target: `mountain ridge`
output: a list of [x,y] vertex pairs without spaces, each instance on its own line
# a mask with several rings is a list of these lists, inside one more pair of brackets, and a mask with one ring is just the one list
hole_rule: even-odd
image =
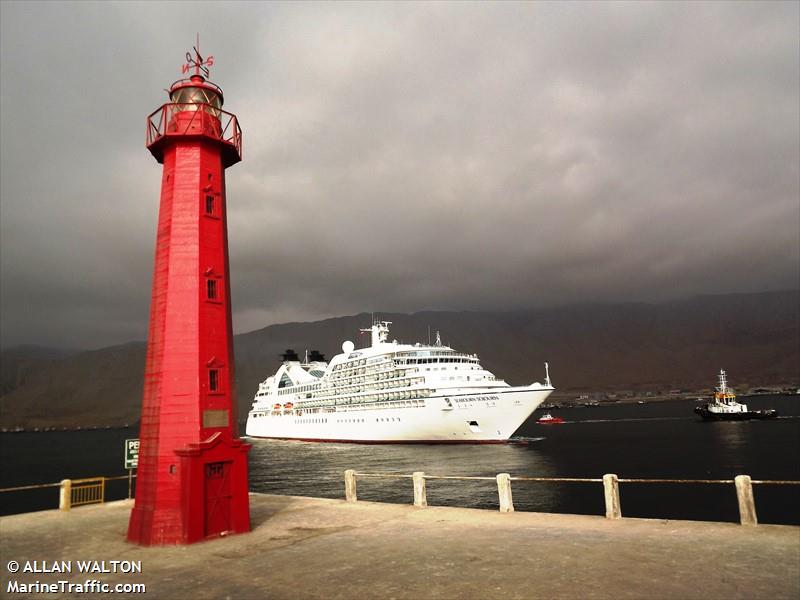
[[[443,341],[461,351],[478,354],[486,368],[513,384],[525,384],[544,377],[543,363],[548,360],[553,381],[559,393],[687,388],[695,389],[712,387],[718,370],[726,367],[734,387],[800,382],[800,290],[747,294],[706,295],[654,304],[640,302],[575,304],[561,307],[507,311],[420,311],[413,313],[378,313],[382,320],[394,321],[389,338],[411,343],[428,340],[428,328],[441,331]],[[81,352],[37,348],[29,357],[18,346],[1,352],[3,370],[0,421],[1,427],[101,426],[131,424],[139,419],[146,342],[132,342]],[[370,312],[313,321],[276,324],[234,336],[236,363],[236,393],[240,419],[245,417],[258,384],[279,367],[279,354],[288,347],[302,353],[316,348],[330,357],[340,351],[342,341],[349,339],[363,346],[357,331],[370,325]]]

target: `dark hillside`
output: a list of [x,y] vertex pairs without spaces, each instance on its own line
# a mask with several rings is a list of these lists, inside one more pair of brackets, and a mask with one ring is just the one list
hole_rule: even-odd
[[[696,389],[713,387],[718,369],[725,367],[735,388],[800,383],[800,292],[788,292],[705,296],[661,304],[593,304],[510,312],[421,312],[410,315],[381,313],[379,318],[392,321],[391,337],[404,342],[425,341],[439,329],[444,342],[459,350],[478,354],[487,368],[515,385],[544,379],[543,361],[549,361],[552,380],[558,391],[579,393],[588,391]],[[88,352],[19,362],[19,352],[7,351],[2,354],[4,392],[0,402],[2,427],[121,425],[139,420],[145,345],[139,342]],[[350,338],[358,347],[368,342],[357,331],[370,325],[369,313],[314,322],[281,324],[235,336],[239,417],[244,418],[259,383],[278,368],[281,351],[292,347],[302,357],[305,350],[319,349],[329,357],[341,351],[341,342]]]

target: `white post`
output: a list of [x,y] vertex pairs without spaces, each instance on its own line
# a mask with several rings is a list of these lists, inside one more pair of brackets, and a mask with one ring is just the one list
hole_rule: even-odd
[[758,525],[751,477],[748,475],[739,475],[734,478],[740,515],[740,523],[743,525],[749,525],[753,526]]
[[426,485],[424,477],[424,472],[414,472],[412,475],[414,495],[414,501],[413,505],[419,507],[427,507],[426,489]]
[[347,502],[357,502],[357,492],[356,473],[354,469],[349,469],[344,472],[345,478],[345,494]]
[[511,476],[507,473],[501,473],[496,476],[499,499],[499,508],[500,512],[514,512],[511,485]]
[[61,481],[59,501],[59,509],[62,511],[69,511],[71,507],[71,479],[65,479]]
[[604,474],[603,479],[606,513],[606,519],[622,519],[618,477],[616,474]]

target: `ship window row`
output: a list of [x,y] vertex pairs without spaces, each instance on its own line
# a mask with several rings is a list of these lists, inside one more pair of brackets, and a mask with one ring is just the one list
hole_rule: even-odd
[[310,385],[287,387],[278,390],[278,395],[295,394],[312,391],[311,392],[321,389],[321,384],[308,384]]
[[407,400],[384,400],[365,402],[363,398],[356,398],[352,404],[337,403],[337,411],[370,411],[379,410],[412,408],[425,407],[427,402],[422,398]]
[[394,370],[396,371],[379,372],[379,373],[363,375],[356,375],[349,377],[333,377],[330,383],[334,386],[339,386],[350,383],[369,382],[384,380],[395,380],[405,377],[407,370]]
[[477,376],[473,377],[469,376],[463,377],[465,376],[451,376],[448,378],[443,376],[439,378],[440,380],[459,381],[483,381],[490,380],[490,377],[486,376]]
[[349,360],[343,363],[338,364],[334,366],[334,370],[340,370],[351,369],[360,366],[364,366],[366,363],[366,359],[359,360]]
[[[294,408],[297,409],[317,411],[321,407],[326,411],[335,411],[334,407],[343,406],[353,406],[361,404],[367,404],[372,405],[378,403],[399,402],[402,407],[409,402],[414,404],[425,401],[421,399],[431,396],[431,391],[427,389],[418,389],[375,394],[369,394],[320,398],[296,401]],[[280,414],[279,410],[272,414]],[[260,408],[254,404],[254,409]]]
[[308,385],[296,386],[292,385],[280,390],[279,393],[298,393],[317,390],[321,388],[321,384],[306,384]]
[[362,359],[362,360],[340,363],[334,366],[332,370],[334,373],[351,371],[356,370],[360,372],[368,371],[385,368],[391,368],[393,365],[393,361],[388,357],[383,357],[376,359]]
[[[424,371],[437,371],[439,370],[444,371],[459,370],[459,366],[450,367],[446,367],[426,367]],[[480,370],[478,366],[470,365],[466,367],[462,367],[461,371],[470,370]]]
[[[331,380],[335,380],[335,381],[347,379],[351,379],[355,377],[364,376],[370,376],[375,374],[375,371],[372,371],[363,369],[360,369],[349,372],[342,372],[331,375]],[[387,369],[385,372],[391,371],[391,369]]]
[[401,401],[398,405],[411,406],[420,399],[430,396],[430,390],[424,389],[401,392],[397,392],[378,394],[368,394],[360,396],[350,396],[326,400],[314,400],[302,403],[303,408],[321,406],[351,406],[361,404],[371,404],[385,402]]
[[432,358],[410,359],[406,360],[408,364],[422,364],[443,363],[478,364],[479,362],[477,359],[464,357],[465,358],[453,358],[449,357],[447,358]]
[[471,358],[477,358],[477,354],[469,354],[459,353],[449,349],[447,350],[432,350],[422,351],[400,352],[395,355],[399,358],[408,357],[419,357],[442,356],[447,356]]
[[[301,409],[312,413],[320,411],[328,413],[370,410],[383,410],[389,408],[404,408],[425,407],[426,403],[425,397],[430,396],[430,390],[421,390],[419,396],[425,396],[408,399],[392,399],[392,398],[373,400],[369,397],[357,397],[341,399],[337,400],[315,401],[311,405],[304,403]],[[272,414],[281,414],[278,410]],[[344,403],[349,400],[353,401],[350,403]]]
[[424,378],[407,378],[394,381],[380,382],[360,382],[354,385],[335,385],[336,390],[332,390],[324,395],[333,394],[340,395],[338,394],[365,392],[380,389],[394,389],[413,386],[411,385],[420,384],[424,382]]
[[384,387],[406,387],[415,383],[420,383],[424,380],[420,377],[408,377],[404,376],[398,378],[380,381],[370,380],[366,378],[359,378],[347,381],[332,382],[330,388],[334,389],[339,393],[355,387],[363,389],[375,389],[378,384]]
[[[331,382],[331,387],[336,389],[323,389],[322,384],[311,384],[295,387],[279,389],[277,395],[308,393],[305,398],[321,401],[332,395],[340,395],[346,393],[358,393],[379,390],[396,390],[401,394],[406,390],[398,389],[425,382],[423,378],[407,378],[403,376],[391,377],[384,380],[369,380],[373,378],[360,377],[353,381],[342,380],[335,382]],[[473,378],[467,375],[466,381],[478,381],[482,380],[497,381],[502,381],[491,375],[485,375],[481,377],[477,376]],[[447,371],[448,367],[426,367],[425,371]],[[465,381],[464,376],[452,376],[450,380]],[[263,397],[270,395],[265,392],[259,392],[256,396]],[[478,368],[470,366],[467,370],[475,370]],[[459,369],[455,366],[454,370]]]
[[327,423],[327,419],[325,418],[318,418],[316,419],[297,419],[296,418],[295,423],[300,424],[316,424]]
[[391,417],[387,418],[376,418],[375,421],[378,422],[389,422],[400,421],[402,420],[398,417]]
[[368,394],[357,396],[349,396],[342,398],[336,399],[336,405],[343,405],[359,403],[371,403],[385,401],[411,399],[420,398],[425,396],[422,389],[408,392],[395,392],[376,394]]
[[365,422],[365,419],[361,418],[363,419],[337,419],[336,423],[361,423]]
[[[354,402],[350,404],[344,404],[341,402],[337,404],[337,410],[342,411],[355,411],[396,409],[422,407],[426,406],[425,400],[421,398],[408,400],[370,400],[370,397],[354,398]],[[253,413],[253,418],[265,417],[269,415],[276,416],[288,416],[297,414],[291,409],[286,411],[276,410],[267,412]],[[327,423],[327,418],[323,418],[299,420],[295,422],[312,422]],[[310,412],[317,412],[304,407],[302,410]],[[429,396],[430,390],[421,390]],[[328,410],[324,412],[335,412],[332,410]]]
[[332,376],[337,377],[345,377],[357,374],[371,373],[375,372],[392,370],[395,366],[393,360],[367,366],[357,366],[337,365],[333,368]]

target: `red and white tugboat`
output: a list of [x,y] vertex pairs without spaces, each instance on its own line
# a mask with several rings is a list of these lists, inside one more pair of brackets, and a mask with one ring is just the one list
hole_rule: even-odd
[[755,410],[748,410],[747,405],[737,402],[734,390],[727,386],[725,370],[721,370],[719,374],[719,384],[714,395],[713,401],[701,406],[695,407],[694,412],[701,416],[703,420],[743,420],[776,418],[779,414],[775,409]]
[[550,413],[546,413],[536,421],[539,424],[559,424],[564,423],[564,419],[560,417],[551,415]]

